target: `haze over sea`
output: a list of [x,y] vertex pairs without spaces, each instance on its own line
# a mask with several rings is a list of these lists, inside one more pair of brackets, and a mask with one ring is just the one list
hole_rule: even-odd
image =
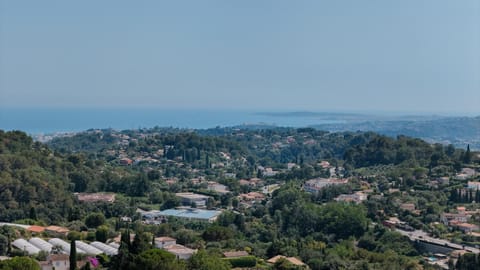
[[45,134],[59,132],[73,132],[94,129],[112,128],[117,130],[158,127],[171,127],[200,129],[248,124],[263,124],[293,127],[302,127],[317,124],[343,122],[337,119],[327,119],[311,116],[300,117],[278,116],[263,114],[253,111],[225,110],[211,110],[199,109],[185,110],[142,108],[110,108],[106,109],[96,108],[57,108],[53,109],[41,108],[0,108],[0,129],[7,130],[21,130],[31,134]]

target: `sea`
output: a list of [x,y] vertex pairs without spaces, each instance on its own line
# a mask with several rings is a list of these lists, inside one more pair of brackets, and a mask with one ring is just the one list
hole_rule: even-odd
[[282,114],[275,115],[254,111],[196,109],[187,110],[142,108],[0,108],[0,129],[5,131],[14,130],[20,130],[32,135],[48,134],[68,132],[77,132],[92,129],[101,129],[110,128],[120,130],[159,127],[169,127],[195,129],[203,129],[244,125],[267,125],[287,127],[305,127],[318,124],[338,123],[343,121],[336,119],[327,119],[310,115],[305,116]]

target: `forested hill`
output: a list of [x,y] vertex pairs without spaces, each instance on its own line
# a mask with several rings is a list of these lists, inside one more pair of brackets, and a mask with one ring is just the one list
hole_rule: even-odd
[[58,152],[83,152],[110,160],[115,160],[120,153],[131,157],[138,156],[147,156],[163,151],[162,158],[173,159],[177,157],[199,168],[207,155],[211,158],[219,157],[219,153],[227,153],[233,158],[245,158],[252,165],[273,166],[290,162],[299,163],[310,163],[323,159],[336,160],[354,168],[379,165],[409,163],[410,165],[427,167],[445,163],[452,165],[461,161],[464,149],[457,149],[452,145],[430,144],[420,139],[403,136],[393,138],[370,132],[337,132],[331,133],[310,128],[274,128],[253,130],[249,129],[229,128],[221,128],[202,130],[186,130],[166,128],[121,131],[107,130],[93,130],[82,132],[70,137],[61,137],[53,140],[47,144]]
[[[74,204],[73,192],[95,192],[102,191],[120,193],[129,196],[154,196],[155,192],[164,190],[165,178],[174,177],[185,181],[197,177],[204,177],[227,184],[234,192],[240,192],[237,179],[269,175],[260,173],[260,168],[271,167],[277,173],[275,179],[288,181],[294,179],[302,181],[312,177],[324,176],[327,172],[317,165],[320,160],[327,160],[336,166],[344,166],[346,176],[358,168],[382,165],[405,166],[411,168],[422,167],[434,172],[437,166],[452,173],[460,168],[465,152],[451,146],[431,145],[421,140],[405,137],[394,139],[373,133],[352,132],[331,133],[308,129],[282,129],[250,130],[228,129],[215,131],[218,135],[205,135],[191,131],[154,129],[148,130],[132,130],[119,132],[111,130],[97,130],[80,133],[72,137],[59,138],[52,141],[50,147],[34,141],[23,132],[0,132],[0,220],[7,221],[30,218],[52,223],[75,219],[71,212],[79,211]],[[130,158],[136,162],[132,166],[121,166],[120,158]],[[177,190],[190,187],[186,182],[180,186],[170,187]],[[287,170],[287,163],[296,164],[294,170]],[[170,194],[164,193],[159,200],[164,202]],[[229,179],[226,175],[233,175],[234,179]]]
[[404,135],[414,137],[421,138],[430,142],[436,142],[446,144],[452,144],[458,147],[465,147],[468,143],[472,149],[480,149],[480,116],[475,117],[443,117],[439,119],[415,120],[408,119],[388,120],[374,120],[352,121],[336,124],[330,124],[314,125],[315,128],[337,132],[353,130],[358,131],[371,131],[394,137],[398,135]]
[[81,175],[88,175],[88,177],[97,178],[102,161],[83,160],[74,155],[61,155],[55,154],[45,145],[34,141],[23,132],[16,131],[6,132],[0,130],[0,221],[9,221],[28,218],[43,220],[48,223],[57,223],[64,220],[73,206],[72,182]]

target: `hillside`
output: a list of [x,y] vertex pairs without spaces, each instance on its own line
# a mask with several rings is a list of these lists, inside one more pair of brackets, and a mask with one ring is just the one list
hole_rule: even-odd
[[413,119],[407,120],[402,119],[392,120],[369,120],[350,122],[335,124],[327,124],[315,125],[314,127],[321,130],[328,130],[333,132],[350,131],[371,131],[394,137],[402,135],[420,138],[432,143],[452,144],[457,147],[464,148],[469,144],[472,149],[480,149],[480,116],[475,117],[446,117],[438,119],[421,119],[417,120]]

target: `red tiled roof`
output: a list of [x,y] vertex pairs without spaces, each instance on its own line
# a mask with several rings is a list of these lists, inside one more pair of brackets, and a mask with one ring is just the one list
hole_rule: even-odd
[[45,229],[45,227],[41,226],[33,225],[29,227],[28,226],[27,230],[33,232],[40,233],[44,231]]

